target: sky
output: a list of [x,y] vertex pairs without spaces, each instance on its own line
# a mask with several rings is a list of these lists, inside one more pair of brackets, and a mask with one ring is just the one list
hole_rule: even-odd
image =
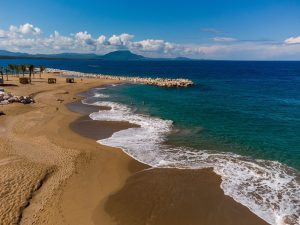
[[10,0],[1,2],[0,25],[0,49],[12,51],[31,53],[58,53],[69,52],[102,54],[117,50],[129,50],[135,53],[150,57],[176,57],[180,56],[201,59],[254,60],[300,60],[300,0],[207,0],[203,1],[199,0],[153,0],[149,1],[127,0],[114,0],[110,1],[94,0]]

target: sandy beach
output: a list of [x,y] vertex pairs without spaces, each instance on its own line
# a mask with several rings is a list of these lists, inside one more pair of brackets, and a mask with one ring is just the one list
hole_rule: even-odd
[[146,224],[151,225],[211,225],[220,224],[225,225],[268,224],[244,207],[224,194],[220,187],[221,179],[209,169],[201,170],[153,169],[136,161],[118,149],[98,144],[96,140],[110,136],[115,132],[135,125],[124,122],[102,122],[89,119],[88,114],[96,110],[107,110],[103,108],[87,106],[80,103],[78,93],[86,91],[90,88],[108,84],[113,81],[89,78],[77,79],[75,84],[67,84],[64,77],[57,77],[57,84],[47,84],[46,78],[55,76],[51,74],[44,74],[42,79],[37,78],[29,85],[19,85],[16,78],[11,78],[8,83],[17,85],[2,87],[7,91],[19,95],[32,95],[37,103],[26,105],[16,103],[2,106],[0,108],[6,115],[0,117],[0,224],[87,224],[107,225],[111,224],[134,225]]

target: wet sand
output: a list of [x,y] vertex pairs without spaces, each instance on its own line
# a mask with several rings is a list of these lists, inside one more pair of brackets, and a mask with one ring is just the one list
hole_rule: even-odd
[[198,170],[159,169],[152,169],[139,172],[129,178],[126,182],[124,187],[116,193],[109,197],[104,206],[108,213],[113,217],[117,224],[128,225],[153,224],[158,225],[181,225],[185,224],[194,225],[214,225],[218,224],[227,225],[262,225],[267,223],[260,219],[246,208],[242,206],[231,198],[225,195],[220,188],[221,178],[208,169]]
[[85,137],[90,138],[94,140],[98,140],[107,138],[113,135],[115,132],[133,127],[138,127],[137,125],[126,122],[104,121],[95,121],[89,118],[89,114],[102,110],[109,110],[109,107],[97,106],[83,104],[80,102],[76,102],[67,104],[67,108],[72,111],[82,114],[83,116],[79,118],[75,121],[70,124],[70,128],[75,132]]

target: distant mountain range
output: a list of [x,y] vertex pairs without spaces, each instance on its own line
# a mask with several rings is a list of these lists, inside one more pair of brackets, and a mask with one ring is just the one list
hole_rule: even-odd
[[183,57],[171,58],[148,58],[141,55],[135,54],[127,50],[114,51],[104,55],[91,54],[71,53],[49,54],[32,54],[16,52],[12,52],[4,50],[0,50],[0,59],[18,58],[35,59],[87,59],[100,60],[121,61],[140,61],[145,60],[143,61],[158,60],[171,60],[184,61],[193,60],[188,58]]

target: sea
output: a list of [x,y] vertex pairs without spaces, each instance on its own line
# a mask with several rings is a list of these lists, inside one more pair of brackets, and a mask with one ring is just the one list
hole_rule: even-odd
[[95,112],[90,115],[92,120],[126,121],[140,125],[140,128],[132,128],[114,133],[110,138],[99,140],[101,144],[118,147],[137,160],[153,167],[159,167],[187,169],[198,169],[212,167],[222,179],[221,187],[225,194],[232,197],[270,224],[300,224],[300,62],[294,61],[215,61],[211,60],[193,61],[109,61],[87,60],[48,60],[10,59],[0,61],[0,67],[9,64],[32,64],[55,68],[92,73],[147,77],[186,78],[193,80],[195,86],[187,88],[166,88],[137,84],[129,84],[111,85],[90,90],[90,97],[83,100],[84,104],[110,106],[111,110]]

